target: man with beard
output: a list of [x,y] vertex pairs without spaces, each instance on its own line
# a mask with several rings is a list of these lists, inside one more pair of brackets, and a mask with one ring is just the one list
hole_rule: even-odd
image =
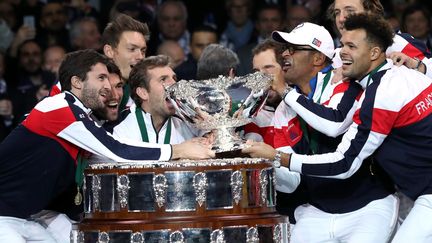
[[[431,242],[432,223],[429,219],[432,215],[432,187],[431,183],[432,166],[431,162],[432,154],[432,111],[430,99],[432,88],[432,80],[419,72],[409,69],[404,66],[398,67],[394,66],[390,60],[386,60],[385,50],[393,43],[393,33],[390,26],[382,17],[366,14],[356,14],[348,17],[344,24],[345,31],[341,37],[342,48],[340,52],[343,65],[342,70],[344,76],[354,79],[358,79],[360,84],[366,89],[360,98],[360,107],[354,115],[354,122],[343,137],[335,152],[331,153],[312,155],[303,155],[287,153],[280,153],[279,165],[306,175],[321,177],[344,179],[351,177],[362,165],[365,159],[373,154],[373,160],[383,168],[403,193],[415,201],[414,206],[396,234],[392,242]],[[251,143],[251,147],[243,150],[254,157],[275,158],[277,152],[266,144]]]
[[[121,75],[119,80],[115,77],[109,78],[113,88],[111,89],[117,92],[118,98],[114,95],[104,108],[95,112],[98,118],[99,119],[104,122],[104,127],[111,132],[113,127],[119,123],[118,114],[133,103],[130,97],[130,89],[128,83],[129,75],[131,70],[134,65],[145,57],[147,47],[146,43],[146,39],[148,39],[149,31],[147,25],[136,20],[124,14],[119,14],[112,22],[108,23],[102,35],[102,39],[103,51],[106,56],[113,60],[120,70]],[[51,96],[60,93],[61,88],[58,82],[57,85],[53,87],[50,93]],[[122,86],[122,92],[118,89]],[[114,82],[110,80],[114,78]]]
[[24,122],[17,127],[4,141],[0,147],[0,242],[23,242],[28,241],[55,242],[52,236],[39,224],[31,220],[32,215],[44,209],[52,209],[65,214],[73,218],[82,211],[82,196],[79,188],[83,181],[78,180],[85,167],[82,159],[86,154],[91,153],[107,157],[115,161],[124,161],[128,162],[148,160],[166,160],[182,158],[199,159],[213,157],[214,153],[206,146],[201,144],[197,141],[191,141],[176,145],[163,145],[119,140],[115,139],[91,119],[92,110],[103,108],[111,93],[111,86],[108,80],[109,74],[106,67],[107,59],[94,51],[86,50],[68,54],[60,67],[59,76],[63,93],[44,99],[32,110]]
[[119,111],[118,106],[123,96],[123,91],[124,83],[122,77],[121,79],[121,74],[120,69],[111,61],[107,63],[107,69],[109,73],[109,77],[108,77],[111,87],[111,93],[110,97],[107,101],[102,109],[98,109],[94,111],[94,114],[99,121],[99,124],[106,129],[106,131],[112,133],[114,126],[118,125],[119,120]]
[[146,58],[135,65],[131,72],[129,79],[132,95],[135,105],[131,107],[130,112],[126,118],[117,126],[114,129],[113,135],[124,138],[140,141],[163,144],[177,144],[189,139],[199,136],[198,131],[192,129],[182,120],[175,115],[175,109],[169,100],[167,100],[165,93],[165,87],[172,85],[176,82],[176,76],[170,65],[168,57],[163,55],[159,55]]

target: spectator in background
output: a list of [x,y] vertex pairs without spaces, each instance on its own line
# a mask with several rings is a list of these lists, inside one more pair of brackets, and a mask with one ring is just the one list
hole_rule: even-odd
[[6,80],[4,79],[5,65],[5,58],[4,54],[0,51],[0,142],[7,136],[12,129],[14,124],[13,121],[13,108],[12,103],[8,97]]
[[14,37],[13,28],[17,25],[16,22],[16,15],[13,6],[7,2],[0,2],[0,52],[4,52],[8,49],[11,44]]
[[189,46],[190,40],[190,34],[187,28],[187,23],[188,13],[186,7],[182,1],[170,0],[165,1],[158,7],[156,17],[157,25],[157,29],[151,37],[149,44],[149,55],[155,54],[158,46],[165,40],[172,40],[177,41],[184,51],[186,55],[190,52]]
[[68,17],[70,22],[73,22],[81,18],[89,17],[97,19],[100,17],[98,11],[90,4],[88,0],[72,0],[68,1],[64,1],[64,5],[66,9]]
[[278,5],[262,5],[258,11],[258,17],[256,21],[255,26],[257,32],[257,36],[249,43],[238,50],[237,54],[240,60],[240,65],[238,71],[238,75],[244,75],[252,72],[252,49],[258,44],[263,42],[267,38],[271,36],[272,31],[278,30],[282,30],[283,26],[283,14],[280,9]]
[[36,35],[36,39],[40,46],[44,49],[49,46],[54,45],[59,45],[63,46],[66,50],[70,50],[69,33],[66,26],[68,19],[64,6],[58,2],[48,2],[42,9],[40,17],[40,24],[39,22],[41,28]]
[[73,22],[69,31],[70,42],[73,50],[91,49],[100,50],[101,48],[101,34],[99,30],[97,20],[91,17],[84,17],[77,20]]
[[38,43],[33,40],[25,41],[19,48],[18,51],[17,68],[13,80],[11,79],[13,85],[9,85],[9,91],[13,104],[15,118],[19,121],[23,118],[25,114],[31,110],[42,98],[48,95],[49,90],[55,81],[55,76],[53,73],[42,70],[42,50]]
[[405,10],[402,15],[402,21],[401,28],[402,26],[402,31],[407,33],[411,35],[417,39],[425,43],[430,51],[432,48],[431,15],[427,8],[421,5],[409,5]]
[[60,46],[50,46],[44,51],[43,56],[43,62],[42,69],[46,71],[50,71],[56,75],[56,79],[58,79],[58,74],[59,68],[66,54],[66,52],[64,48]]
[[286,31],[289,32],[301,23],[306,22],[311,22],[312,18],[311,13],[309,9],[302,5],[293,5],[287,8],[287,13],[285,23]]
[[164,55],[169,57],[170,59],[170,65],[172,69],[174,69],[178,66],[185,61],[185,54],[178,42],[171,40],[167,40],[163,42],[159,46],[157,50],[157,55]]
[[191,37],[190,48],[191,52],[187,55],[187,59],[174,70],[179,80],[183,79],[190,80],[196,78],[197,66],[197,62],[201,56],[203,51],[208,45],[213,44],[218,42],[218,36],[216,30],[212,27],[205,25],[196,28],[192,33]]
[[14,7],[10,2],[6,1],[1,1],[0,4],[0,18],[4,20],[8,26],[12,31],[16,31],[18,27],[17,13]]
[[155,14],[156,2],[139,0],[140,1],[132,0],[116,0],[112,6],[109,15],[109,19],[112,20],[116,18],[119,13],[125,14],[135,19],[144,23],[153,23],[155,18]]
[[400,23],[398,17],[393,13],[385,13],[385,16],[384,16],[386,20],[390,25],[395,32],[398,32],[400,29]]
[[[36,34],[36,26],[29,26],[24,23],[24,24],[19,27],[16,31],[15,35],[12,42],[10,43],[10,47],[8,51],[8,55],[13,58],[17,58],[17,53],[18,47],[22,45],[25,41],[30,40],[35,38]],[[12,20],[12,25],[8,24],[10,29],[14,30],[15,27],[11,27],[16,24],[16,18],[13,22],[10,15],[8,18],[6,14],[6,23],[10,23]]]
[[226,8],[228,13],[229,19],[227,26],[223,33],[221,37],[221,44],[235,51],[239,50],[243,46],[247,44],[250,40],[253,34],[254,29],[254,25],[250,17],[252,12],[253,6],[251,0],[226,0]]

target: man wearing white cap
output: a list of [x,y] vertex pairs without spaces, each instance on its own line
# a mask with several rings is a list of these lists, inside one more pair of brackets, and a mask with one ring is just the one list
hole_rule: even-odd
[[[280,158],[281,152],[287,153],[294,151],[301,154],[314,154],[334,151],[343,134],[351,123],[358,97],[362,90],[361,86],[357,82],[343,81],[334,84],[330,82],[333,74],[331,65],[334,49],[332,37],[324,27],[310,23],[302,23],[289,33],[275,31],[272,36],[275,41],[286,43],[286,50],[283,54],[284,62],[285,79],[297,87],[293,89],[277,89],[283,98],[283,102],[278,106],[275,116],[275,136],[274,145],[279,151],[274,159]],[[301,180],[306,189],[309,203],[298,207],[294,214],[297,222],[292,231],[291,242],[387,242],[393,231],[397,217],[398,201],[393,194],[394,191],[388,178],[379,173],[379,169],[369,160],[365,160],[364,164],[353,176],[346,180],[342,180],[318,177],[294,175],[283,167],[277,169],[277,189],[287,192],[293,191]]]

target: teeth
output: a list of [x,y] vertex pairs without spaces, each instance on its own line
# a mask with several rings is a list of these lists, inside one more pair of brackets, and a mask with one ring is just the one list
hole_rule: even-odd
[[346,65],[348,65],[352,64],[352,61],[348,61],[344,60],[341,62]]

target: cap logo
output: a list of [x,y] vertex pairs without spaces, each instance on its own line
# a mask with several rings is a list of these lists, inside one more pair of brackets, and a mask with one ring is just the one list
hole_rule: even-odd
[[314,38],[312,42],[312,44],[318,47],[320,47],[320,46],[322,42],[319,40],[315,38]]

